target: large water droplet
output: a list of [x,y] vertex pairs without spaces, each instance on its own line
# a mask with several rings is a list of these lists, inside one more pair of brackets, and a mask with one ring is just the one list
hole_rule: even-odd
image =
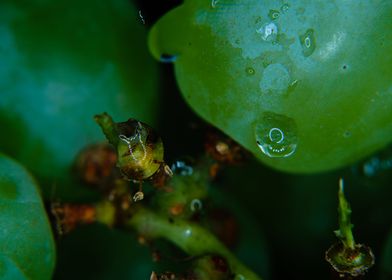
[[278,30],[278,28],[276,24],[272,22],[264,24],[261,28],[260,28],[255,31],[260,34],[261,34],[262,39],[265,41],[271,42],[275,42],[277,38]]
[[298,141],[297,134],[297,129],[295,121],[291,118],[278,114],[270,112],[265,112],[261,120],[256,124],[255,128],[255,132],[256,142],[261,151],[266,155],[270,157],[288,157],[292,155],[296,150]]
[[164,63],[172,63],[176,61],[177,57],[176,55],[165,54],[161,54],[160,58],[159,60]]
[[313,29],[309,29],[302,35],[300,35],[300,40],[302,48],[302,51],[305,57],[307,57],[311,55],[314,51],[316,47],[316,43]]

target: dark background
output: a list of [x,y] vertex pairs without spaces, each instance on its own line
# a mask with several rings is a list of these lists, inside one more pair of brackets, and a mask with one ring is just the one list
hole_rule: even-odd
[[[369,177],[364,175],[362,171],[364,161],[348,168],[328,173],[305,176],[282,174],[251,160],[248,164],[240,167],[231,167],[223,172],[216,183],[222,190],[228,193],[246,207],[263,231],[267,253],[269,257],[266,279],[332,279],[328,263],[324,259],[325,251],[337,240],[332,232],[338,228],[337,213],[337,199],[338,181],[341,176],[345,179],[346,195],[351,204],[353,212],[352,219],[356,241],[371,246],[376,256],[376,266],[369,272],[368,279],[377,279],[380,275],[379,262],[390,227],[392,216],[391,190],[392,174],[390,170]],[[77,232],[63,239],[59,245],[59,261],[55,278],[68,280],[71,276],[69,268],[77,266],[81,274],[91,279],[96,277],[100,278],[125,279],[127,274],[123,267],[127,267],[128,258],[134,258],[135,245],[125,234],[95,226]],[[176,84],[172,64],[161,64],[161,106],[159,131],[164,141],[168,162],[185,155],[196,156],[203,150],[203,136],[205,124],[194,114],[183,100]],[[162,1],[142,0],[134,0],[147,26],[152,26],[160,16],[182,2],[173,0]],[[138,262],[132,266],[142,268],[145,260],[149,259],[149,250],[143,249]],[[383,152],[382,156],[392,158],[392,153],[390,149]],[[115,258],[119,251],[123,251],[121,258]]]

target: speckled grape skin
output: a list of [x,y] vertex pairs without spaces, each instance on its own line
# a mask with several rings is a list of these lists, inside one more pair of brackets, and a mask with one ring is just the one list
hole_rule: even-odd
[[[151,30],[149,40],[150,48],[156,59],[162,54],[177,54],[175,65],[176,77],[183,96],[192,108],[202,117],[228,134],[248,149],[263,162],[277,169],[297,173],[309,173],[330,170],[350,164],[388,144],[392,138],[392,1],[370,1],[274,1],[249,0],[237,1],[219,0],[213,6],[209,1],[189,0],[164,16]],[[265,111],[285,116],[295,121],[298,144],[295,153],[288,157],[270,158],[261,152],[255,141],[255,126],[259,124]],[[266,36],[265,27],[272,27],[271,37]],[[273,19],[270,14],[278,10],[278,17]]]

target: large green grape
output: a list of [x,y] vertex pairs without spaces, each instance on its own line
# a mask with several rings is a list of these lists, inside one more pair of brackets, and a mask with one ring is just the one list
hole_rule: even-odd
[[381,148],[392,140],[392,4],[390,0],[337,1],[307,0],[297,1],[246,0],[186,0],[183,4],[165,15],[151,30],[149,41],[153,56],[166,60],[171,57],[175,62],[176,77],[184,98],[198,114],[231,136],[267,164],[278,169],[293,172],[317,172],[337,168],[353,162]]
[[0,235],[0,279],[6,280],[43,279],[50,279],[55,265],[55,249],[50,227],[46,215],[37,185],[24,168],[14,161],[0,154],[0,222],[1,226]]
[[106,111],[118,119],[127,119],[131,117],[153,124],[155,120],[158,101],[157,91],[158,73],[157,64],[148,53],[146,41],[147,35],[138,11],[127,0],[101,1],[88,0],[54,1],[45,0],[23,1],[6,0],[0,2],[0,122],[1,129],[0,150],[13,156],[46,182],[45,194],[50,195],[54,185],[58,195],[72,194],[70,190],[75,183],[69,181],[71,166],[76,154],[89,143],[103,140],[102,134],[92,118],[96,114]]

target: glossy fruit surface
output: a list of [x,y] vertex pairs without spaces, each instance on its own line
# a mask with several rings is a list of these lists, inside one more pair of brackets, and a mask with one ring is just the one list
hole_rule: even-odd
[[37,185],[30,175],[24,168],[14,161],[0,154],[0,222],[1,226],[0,235],[0,279],[51,279],[52,272],[54,268],[55,258],[55,249],[51,231]]
[[127,119],[133,117],[154,124],[158,101],[157,98],[157,65],[149,55],[146,45],[146,32],[137,10],[127,0],[103,1],[12,1],[0,2],[0,122],[1,128],[0,149],[16,158],[50,186],[57,185],[57,190],[60,194],[62,182],[68,177],[71,166],[76,154],[88,144],[105,140],[92,117],[97,113],[106,111],[119,119]]
[[157,59],[174,61],[177,81],[185,99],[198,114],[228,134],[252,152],[259,159],[274,168],[287,171],[308,173],[329,170],[349,164],[388,144],[392,139],[392,23],[392,2],[387,0],[373,1],[297,1],[215,0],[211,1],[189,0],[164,16],[151,30],[149,41],[152,53]]

